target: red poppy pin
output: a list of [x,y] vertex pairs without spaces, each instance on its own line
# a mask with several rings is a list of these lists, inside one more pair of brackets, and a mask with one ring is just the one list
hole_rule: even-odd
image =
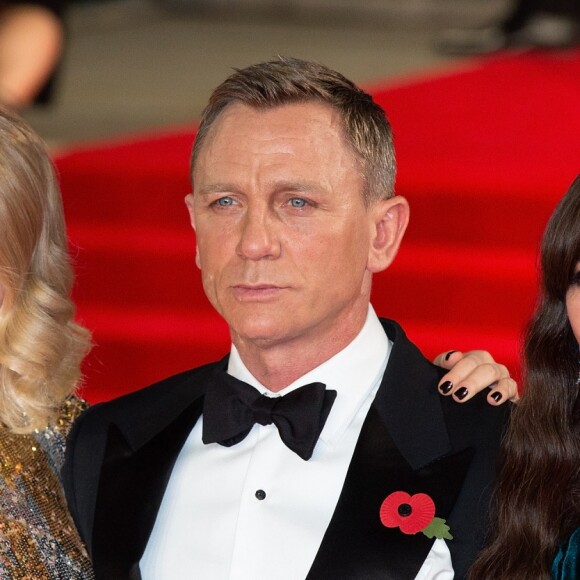
[[396,491],[387,496],[380,507],[380,518],[383,525],[389,528],[399,527],[402,533],[413,535],[421,532],[429,538],[436,538],[453,539],[445,519],[435,517],[435,504],[429,495],[422,493],[411,495],[402,491]]

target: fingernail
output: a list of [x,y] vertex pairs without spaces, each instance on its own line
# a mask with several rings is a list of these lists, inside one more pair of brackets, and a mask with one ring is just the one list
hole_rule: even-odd
[[468,395],[468,389],[465,387],[460,387],[455,393],[454,395],[457,399],[462,400]]
[[453,383],[450,380],[446,381],[440,385],[439,389],[442,394],[447,394],[451,391],[453,387]]
[[448,361],[450,357],[451,357],[453,353],[457,352],[456,350],[452,350],[448,352],[447,353],[444,358],[445,358],[445,361]]
[[491,398],[497,403],[502,399],[502,393],[498,391],[495,392],[491,394]]

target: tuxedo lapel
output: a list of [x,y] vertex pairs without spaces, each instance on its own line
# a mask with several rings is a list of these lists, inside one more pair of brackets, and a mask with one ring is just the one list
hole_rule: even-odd
[[364,425],[348,471],[340,498],[315,560],[308,576],[308,580],[328,580],[342,578],[372,580],[377,579],[408,580],[415,577],[432,547],[433,541],[422,534],[406,535],[397,528],[387,528],[380,522],[379,511],[383,500],[394,491],[404,491],[412,495],[416,493],[427,493],[433,500],[436,507],[436,516],[447,519],[462,485],[470,460],[469,450],[443,458],[430,465],[414,471],[396,448],[375,407],[371,408]]
[[[91,553],[97,578],[107,580],[114,578],[140,579],[139,563],[154,525],[156,517],[176,459],[202,411],[204,394],[211,383],[215,369],[226,364],[226,360],[171,379],[127,398],[131,412],[127,413],[122,400],[108,426],[94,511],[94,521],[92,531]],[[135,407],[141,410],[135,413]]]
[[307,580],[322,580],[339,578],[408,580],[415,577],[434,543],[423,534],[405,535],[397,528],[386,528],[380,521],[379,512],[383,499],[397,490],[411,494],[426,493],[434,500],[437,517],[447,519],[460,492],[471,462],[472,452],[469,448],[451,453],[451,447],[436,389],[439,373],[406,338],[398,324],[382,321],[393,346],[389,363],[379,390],[362,428],[337,506]]
[[203,397],[190,405],[168,426],[138,449],[133,450],[116,425],[110,425],[95,512],[93,554],[97,578],[108,580],[112,578],[139,578],[138,565],[152,529],[176,459],[190,432],[201,414]]
[[388,364],[380,387],[375,398],[374,405],[387,428],[396,446],[411,467],[417,469],[450,452],[451,444],[441,404],[441,398],[436,385],[444,372],[426,360],[416,346],[410,342],[399,325],[390,320],[381,319],[385,332],[392,343],[392,349]]

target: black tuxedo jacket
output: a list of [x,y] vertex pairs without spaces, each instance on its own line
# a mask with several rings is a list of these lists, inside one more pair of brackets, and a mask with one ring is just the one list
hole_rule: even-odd
[[[308,576],[308,580],[335,580],[414,579],[434,542],[422,534],[406,535],[397,528],[383,527],[378,512],[384,498],[392,492],[428,493],[436,504],[436,516],[446,519],[454,539],[448,542],[457,578],[463,578],[484,537],[490,488],[494,480],[496,456],[507,413],[504,407],[490,407],[481,395],[461,406],[439,395],[436,386],[443,372],[426,360],[394,321],[381,321],[394,347],[381,385],[365,421],[335,511]],[[94,406],[77,421],[69,439],[63,477],[70,510],[92,558],[98,580],[140,579],[139,562],[145,548],[177,456],[201,413],[204,394],[211,387],[214,370],[226,364],[226,360],[191,370],[114,401]]]

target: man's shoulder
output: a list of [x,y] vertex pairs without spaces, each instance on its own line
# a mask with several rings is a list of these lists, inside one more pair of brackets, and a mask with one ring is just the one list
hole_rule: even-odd
[[435,365],[423,355],[419,347],[409,339],[400,324],[391,319],[381,318],[380,321],[387,336],[392,345],[391,353],[385,374],[385,378],[391,383],[391,387],[395,386],[395,393],[398,398],[404,397],[411,404],[416,403],[416,397],[421,397],[425,394],[429,400],[436,401],[437,397],[430,396],[437,392],[436,388],[439,381],[446,371]]
[[418,414],[424,418],[434,413],[441,413],[451,439],[476,444],[490,437],[495,440],[503,432],[509,413],[509,405],[494,406],[489,404],[486,398],[487,392],[481,392],[465,403],[458,403],[450,397],[441,396],[437,387],[440,379],[447,371],[435,365],[424,356],[416,345],[408,338],[400,325],[394,321],[381,318],[381,323],[393,345],[391,356],[385,376],[387,384],[383,395],[390,405],[396,405],[399,409],[404,408],[406,417],[413,417]]
[[208,364],[183,371],[155,382],[140,389],[103,403],[102,406],[110,409],[119,408],[123,409],[168,396],[169,394],[178,393],[192,389],[198,389],[205,385],[205,382],[214,371],[216,367],[219,363],[214,362]]
[[459,440],[463,439],[465,443],[484,445],[491,441],[497,442],[503,436],[511,411],[511,404],[497,406],[489,404],[487,400],[487,391],[482,391],[465,403],[458,403],[450,397],[440,396],[444,417],[452,439]]
[[[393,361],[394,371],[409,377],[413,377],[418,380],[412,381],[412,385],[421,390],[425,390],[430,393],[433,384],[437,385],[442,377],[446,374],[447,370],[436,365],[426,358],[418,346],[409,339],[400,324],[391,319],[381,318],[381,323],[389,339],[393,344],[392,354],[395,357]],[[506,409],[506,405],[495,406],[488,404],[486,399],[487,391],[482,391],[465,403],[457,403],[450,397],[438,396],[437,399],[442,401],[449,413],[453,414],[461,409],[466,410],[468,415],[473,416],[498,414]]]
[[178,373],[140,389],[111,400],[93,405],[80,417],[77,423],[87,425],[87,423],[97,423],[103,426],[112,422],[117,424],[121,423],[142,421],[147,415],[160,413],[175,408],[180,408],[194,401],[204,394],[209,380],[220,362],[215,362]]

